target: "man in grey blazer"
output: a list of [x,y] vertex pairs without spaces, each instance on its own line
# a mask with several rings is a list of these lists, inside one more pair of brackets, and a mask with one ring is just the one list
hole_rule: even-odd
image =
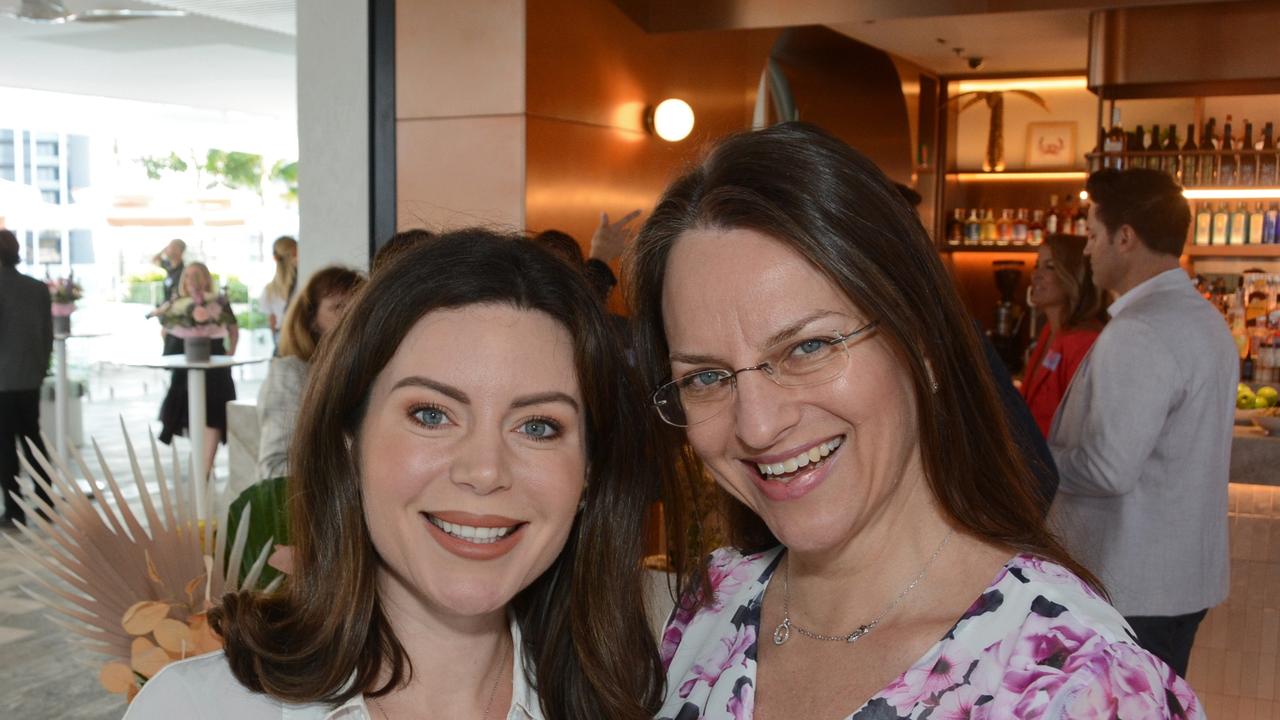
[[1226,598],[1228,590],[1228,473],[1239,357],[1223,317],[1198,293],[1178,263],[1191,218],[1179,186],[1165,173],[1149,169],[1105,170],[1090,175],[1087,253],[1096,284],[1118,296],[1109,309],[1111,319],[1078,369],[1056,416],[1048,440],[1060,473],[1060,487],[1049,518],[1070,552],[1101,579],[1143,646],[1184,676],[1196,630],[1208,609]]
[[[5,492],[5,508],[0,527],[25,521],[25,514],[12,499],[22,496],[17,479],[19,471],[17,448],[19,441],[33,467],[39,468],[25,440],[30,439],[47,455],[39,434],[39,392],[49,366],[53,340],[50,295],[45,283],[18,272],[19,246],[14,232],[0,228],[0,484]],[[38,495],[47,500],[47,495],[37,486]]]

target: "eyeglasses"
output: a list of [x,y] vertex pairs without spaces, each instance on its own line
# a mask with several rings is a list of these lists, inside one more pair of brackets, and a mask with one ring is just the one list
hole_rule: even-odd
[[766,362],[736,370],[720,369],[702,369],[659,386],[650,399],[664,422],[677,427],[689,427],[707,421],[723,412],[732,402],[739,374],[759,370],[778,386],[787,388],[815,386],[829,382],[840,376],[848,366],[848,342],[865,335],[876,327],[877,321],[872,321],[846,334],[809,338],[780,347]]

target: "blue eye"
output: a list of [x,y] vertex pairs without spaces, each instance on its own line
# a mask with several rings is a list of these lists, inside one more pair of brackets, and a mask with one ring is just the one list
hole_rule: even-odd
[[811,355],[820,352],[829,347],[829,343],[825,340],[819,339],[810,339],[799,343],[793,348],[792,355],[799,356]]
[[686,391],[697,391],[712,388],[720,384],[728,375],[727,371],[719,370],[706,370],[686,375],[678,381],[680,389]]
[[451,424],[449,419],[444,410],[436,406],[429,405],[415,408],[411,411],[411,417],[420,424],[427,427],[438,427]]
[[531,418],[520,424],[519,432],[526,435],[531,439],[542,441],[553,439],[559,436],[561,431],[560,426],[555,422],[547,418]]

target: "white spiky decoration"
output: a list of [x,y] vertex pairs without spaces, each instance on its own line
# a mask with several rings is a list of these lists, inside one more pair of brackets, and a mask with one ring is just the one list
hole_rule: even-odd
[[[194,493],[204,492],[203,508],[215,508],[213,483],[182,483],[177,449],[172,450],[172,483],[166,476],[154,435],[148,432],[159,500],[157,504],[122,420],[121,425],[146,524],[132,512],[95,439],[92,444],[106,484],[101,485],[75,447],[68,448],[99,505],[78,485],[70,469],[59,458],[55,464],[33,447],[33,454],[52,482],[47,484],[19,452],[23,470],[47,492],[52,504],[37,497],[16,500],[26,514],[26,525],[18,526],[32,547],[5,535],[29,566],[21,568],[39,587],[36,591],[23,587],[25,593],[56,611],[51,620],[74,634],[86,650],[108,657],[99,678],[108,690],[131,698],[138,690],[135,674],[145,680],[171,661],[217,649],[221,643],[208,627],[204,614],[224,593],[256,587],[274,542],[268,541],[243,579],[237,579],[249,529],[250,507],[245,505],[229,553],[219,529],[228,527],[226,514],[216,524],[198,516]],[[33,570],[38,566],[61,581],[50,581]],[[284,579],[282,575],[264,589],[271,591]]]

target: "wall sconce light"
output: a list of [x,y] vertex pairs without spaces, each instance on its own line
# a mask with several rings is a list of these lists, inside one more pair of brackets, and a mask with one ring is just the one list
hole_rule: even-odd
[[694,125],[694,113],[689,104],[679,98],[669,98],[661,102],[646,114],[646,126],[657,136],[669,142],[677,142],[686,138],[690,133]]

